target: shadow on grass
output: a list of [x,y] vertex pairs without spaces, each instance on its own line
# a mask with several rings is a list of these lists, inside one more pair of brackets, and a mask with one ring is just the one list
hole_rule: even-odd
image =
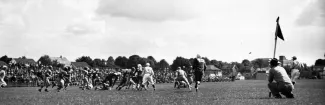
[[246,97],[242,98],[237,98],[240,99],[274,99],[276,98],[266,97]]
[[176,93],[181,94],[184,93],[190,93],[194,91],[186,90],[177,90],[173,92]]
[[266,97],[237,97],[234,99],[288,99],[286,98],[280,98]]

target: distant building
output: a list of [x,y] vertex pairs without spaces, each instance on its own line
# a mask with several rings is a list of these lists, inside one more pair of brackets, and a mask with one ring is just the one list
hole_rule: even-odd
[[222,70],[218,68],[214,65],[207,65],[207,67],[205,71],[205,74],[208,75],[213,74],[217,76],[222,76]]
[[71,62],[71,67],[74,68],[83,69],[85,67],[91,67],[85,62]]
[[71,62],[65,57],[59,56],[61,57],[50,57],[50,58],[52,62],[56,61],[60,64],[62,64],[66,66],[72,65],[71,64]]
[[256,74],[256,80],[267,80],[268,76],[268,73],[265,71],[258,71]]
[[233,65],[231,64],[224,64],[226,65],[222,65],[222,67],[220,69],[222,70],[222,74],[225,75],[229,76],[233,75],[233,69],[232,71]]
[[287,66],[291,67],[293,63],[293,60],[287,60],[285,56],[279,56],[279,60],[281,63],[282,68],[283,67],[287,67]]
[[13,58],[10,62],[10,64],[18,64],[31,65],[36,65],[37,63],[32,59],[27,59],[29,58],[23,59],[25,58]]

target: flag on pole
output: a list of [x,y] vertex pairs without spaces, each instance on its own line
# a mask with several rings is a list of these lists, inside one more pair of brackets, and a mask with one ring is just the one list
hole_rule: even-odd
[[284,38],[279,24],[279,16],[276,21],[277,23],[277,25],[275,35],[284,41]]

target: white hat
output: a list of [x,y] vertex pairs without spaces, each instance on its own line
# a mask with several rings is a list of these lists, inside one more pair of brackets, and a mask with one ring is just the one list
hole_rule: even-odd
[[150,66],[150,63],[146,63],[146,66]]

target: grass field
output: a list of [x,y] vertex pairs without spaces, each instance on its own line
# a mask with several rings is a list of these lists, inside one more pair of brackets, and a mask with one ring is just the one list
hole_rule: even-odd
[[256,104],[262,105],[267,104],[284,104],[288,105],[295,104],[300,104],[304,105],[308,104],[325,105],[325,80],[299,80],[296,85],[294,90],[295,98],[293,99],[276,99],[268,97],[268,88],[266,87],[267,81],[255,80],[243,80],[245,81],[225,82],[214,82],[202,83],[199,92],[195,92],[195,90],[190,91],[187,89],[174,89],[172,84],[157,84],[157,88],[154,92],[151,87],[149,90],[145,91],[125,90],[117,91],[114,89],[110,91],[88,90],[82,90],[77,87],[69,87],[67,91],[56,92],[54,88],[50,88],[50,92],[38,92],[36,87],[18,87],[0,88],[0,105],[12,104],[15,105],[21,104],[53,105],[87,104],[93,105],[96,104],[101,104],[105,105],[110,104],[135,104],[140,105],[151,104],[149,105],[158,104],[173,104],[196,105],[207,104],[211,105],[220,104],[224,104],[228,105],[239,104],[249,105]]

